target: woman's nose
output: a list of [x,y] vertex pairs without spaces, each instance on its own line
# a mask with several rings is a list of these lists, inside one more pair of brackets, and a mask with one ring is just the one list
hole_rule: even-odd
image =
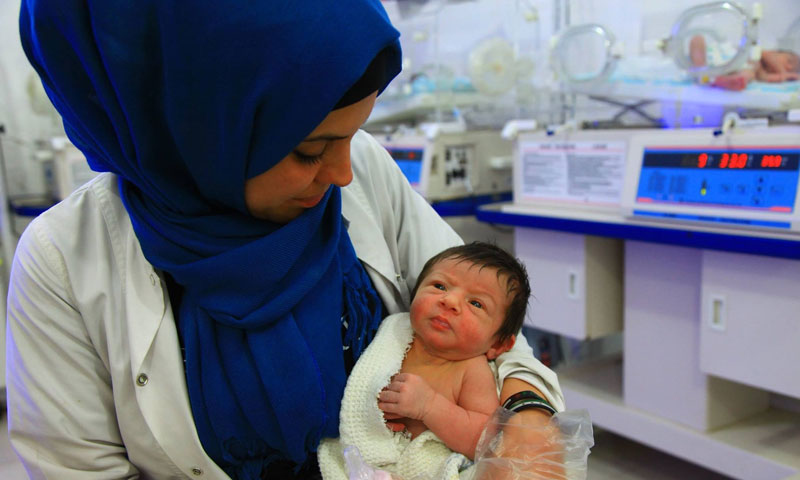
[[330,146],[332,149],[318,171],[316,181],[322,184],[333,184],[340,187],[348,185],[353,180],[353,175],[350,158],[350,142],[340,141],[335,145]]

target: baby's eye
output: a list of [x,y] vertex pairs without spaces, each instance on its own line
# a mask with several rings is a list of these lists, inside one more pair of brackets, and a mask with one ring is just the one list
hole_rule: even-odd
[[443,284],[439,283],[435,283],[434,282],[433,287],[438,289],[441,290],[445,291],[446,289],[446,288]]
[[473,306],[480,309],[483,309],[483,305],[479,301],[475,300],[471,300],[469,303]]

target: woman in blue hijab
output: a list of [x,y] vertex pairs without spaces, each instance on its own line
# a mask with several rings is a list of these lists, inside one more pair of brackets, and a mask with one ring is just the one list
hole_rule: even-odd
[[[408,290],[427,257],[460,240],[407,186],[378,144],[357,129],[367,119],[377,95],[400,70],[399,38],[378,0],[244,1],[22,0],[20,30],[24,50],[63,119],[65,131],[96,171],[107,172],[35,221],[22,237],[13,268],[9,306],[9,404],[11,438],[32,477],[114,478],[138,474],[147,479],[183,475],[245,479],[317,476],[314,453],[321,438],[338,436],[339,407],[347,373],[387,313],[407,308]],[[529,381],[558,405],[560,398],[557,383],[546,368]],[[361,158],[381,158],[374,167]]]

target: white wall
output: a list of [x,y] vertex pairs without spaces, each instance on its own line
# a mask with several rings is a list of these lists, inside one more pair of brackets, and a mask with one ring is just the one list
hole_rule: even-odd
[[32,158],[36,140],[43,140],[53,135],[64,134],[59,122],[50,116],[34,113],[29,100],[28,85],[35,73],[25,57],[19,40],[18,15],[20,2],[16,0],[0,0],[0,123],[5,125],[6,133],[0,138],[6,163],[8,192],[10,196],[27,193],[43,193],[45,188],[40,166]]

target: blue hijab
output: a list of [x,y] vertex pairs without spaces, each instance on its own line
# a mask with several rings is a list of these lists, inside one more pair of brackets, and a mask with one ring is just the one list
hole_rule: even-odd
[[378,0],[265,0],[261,1],[99,0],[22,0],[20,26],[23,47],[63,120],[66,132],[94,169],[119,175],[121,195],[145,257],[157,268],[169,273],[184,291],[177,317],[185,349],[189,397],[199,437],[207,453],[233,478],[257,478],[265,465],[278,458],[302,463],[324,436],[338,436],[339,406],[346,378],[342,352],[341,314],[347,313],[346,342],[358,352],[380,321],[380,303],[356,256],[341,217],[341,190],[332,186],[321,203],[284,226],[250,217],[244,202],[244,181],[269,169],[290,152],[327,115],[381,50],[390,49],[384,77],[387,83],[401,69],[398,36]]

